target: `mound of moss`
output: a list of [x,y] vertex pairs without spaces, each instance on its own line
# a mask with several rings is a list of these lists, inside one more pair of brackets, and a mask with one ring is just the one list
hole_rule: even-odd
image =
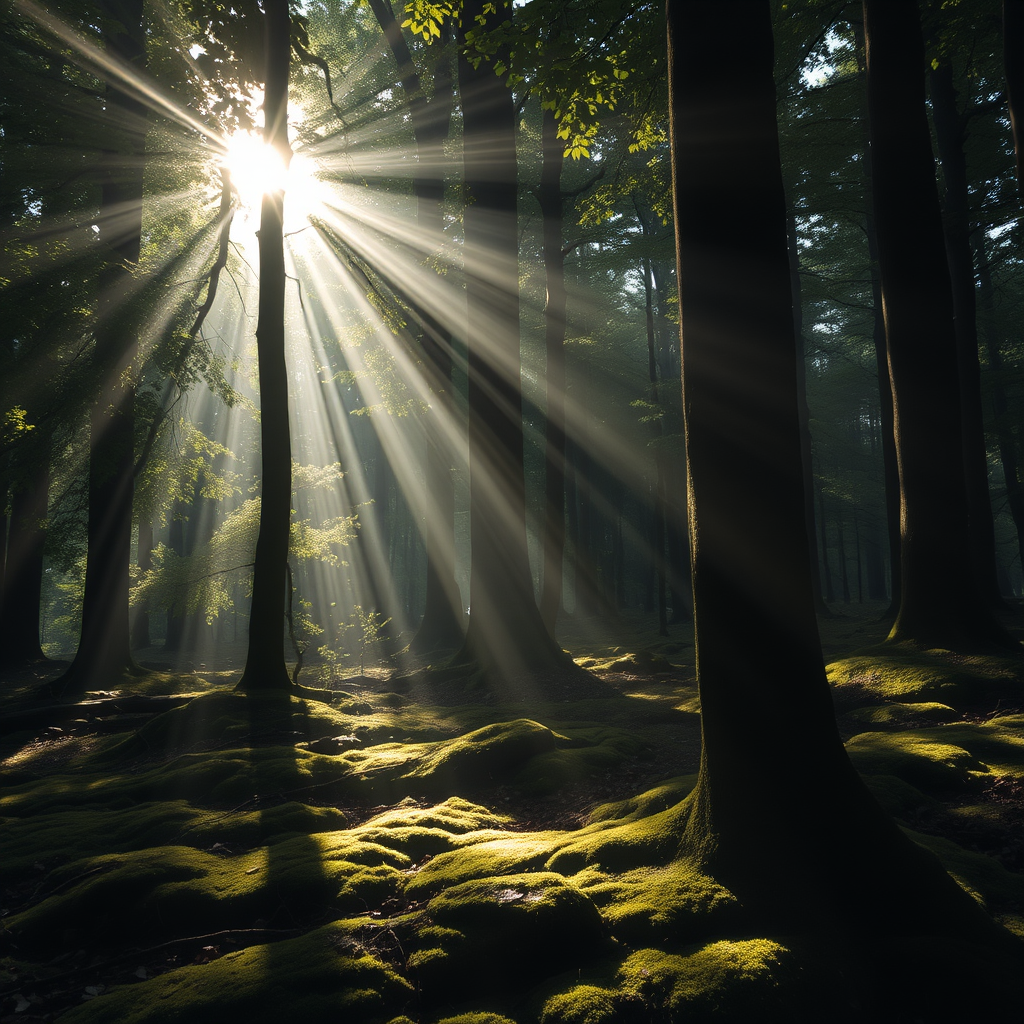
[[425,907],[426,922],[417,928],[415,940],[417,947],[409,956],[409,969],[429,998],[442,996],[456,986],[460,993],[483,992],[529,983],[566,968],[585,963],[604,943],[603,921],[593,901],[559,875],[547,871],[476,879],[447,888],[429,901]]
[[362,948],[351,925],[336,921],[297,938],[253,946],[202,965],[186,966],[147,981],[113,990],[61,1015],[68,1024],[211,1024],[215,1022],[244,1021],[248,1024],[280,1024],[282,1020],[344,1021],[348,1024],[376,1024],[397,1014],[413,996],[411,984],[390,965]]

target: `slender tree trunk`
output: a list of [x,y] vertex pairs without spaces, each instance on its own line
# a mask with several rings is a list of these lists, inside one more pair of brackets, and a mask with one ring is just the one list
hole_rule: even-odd
[[815,527],[814,498],[813,450],[810,429],[810,412],[807,400],[806,385],[806,359],[803,333],[802,292],[800,276],[798,240],[795,211],[792,204],[787,204],[787,234],[795,336],[797,345],[797,387],[799,404],[801,451],[804,476],[804,513],[811,570],[811,580],[816,611],[820,615],[830,616],[831,612],[823,598]]
[[[468,399],[470,423],[471,613],[465,642],[454,662],[476,662],[486,675],[497,678],[565,666],[567,660],[544,625],[536,605],[527,551],[519,325],[516,124],[512,95],[486,59],[474,66],[463,51],[459,60],[459,79],[463,108],[465,185],[470,198],[464,215],[467,291],[469,368]],[[488,28],[501,28],[511,17],[511,7],[486,16],[484,0],[471,0],[463,7],[462,36],[483,19]]]
[[[1003,381],[1004,369],[1002,354],[995,331],[989,326],[983,332],[990,371],[994,420],[1007,499],[1017,538],[1018,556],[1024,571],[1024,485],[1020,480],[1018,445],[1014,434],[1013,421]],[[992,314],[993,304],[991,275],[983,236],[980,232],[976,237],[975,248],[979,270],[979,302],[984,314]]]
[[[713,872],[752,911],[778,927],[836,918],[855,930],[986,928],[986,916],[926,852],[911,842],[871,798],[847,757],[835,724],[818,637],[805,526],[795,345],[786,237],[786,215],[777,136],[770,4],[759,0],[724,4],[679,0],[668,5],[670,118],[679,277],[697,664],[702,712],[702,756],[697,786],[687,801],[683,851]],[[729,40],[730,61],[723,62],[717,41]]]
[[[122,145],[109,155],[112,165],[101,187],[100,236],[108,249],[108,264],[100,279],[93,362],[99,381],[99,393],[90,413],[91,442],[88,493],[88,543],[81,637],[72,666],[50,688],[56,693],[81,692],[91,685],[112,686],[122,674],[138,672],[131,653],[128,598],[134,479],[134,364],[138,354],[137,328],[129,307],[136,288],[132,278],[141,250],[145,107],[109,81],[105,88],[111,132],[121,135]],[[107,42],[108,51],[137,71],[144,70],[143,0],[107,0],[106,11],[115,27]]]
[[954,313],[924,97],[924,54],[917,5],[909,0],[865,0],[864,7],[874,204],[901,490],[902,556],[902,600],[889,638],[933,645],[1018,645],[1005,633],[979,595],[970,561],[967,494],[962,467],[964,463]]
[[824,492],[823,486],[819,483],[817,491],[818,503],[818,519],[820,532],[821,554],[821,563],[824,571],[825,587],[825,600],[832,603],[835,598],[831,568],[828,556],[827,531],[827,523],[825,515]]
[[[657,610],[659,635],[668,636],[666,571],[666,543],[665,532],[666,512],[664,455],[656,444],[655,453],[656,483],[654,513],[654,561],[657,577]],[[645,313],[648,356],[648,374],[652,404],[659,405],[658,381],[651,271],[650,261],[645,258],[643,264],[645,291]],[[653,424],[655,442],[663,436],[661,421],[657,418]],[[638,208],[637,212],[645,237],[648,233],[647,225]]]
[[[873,163],[868,128],[868,113],[866,99],[862,106],[862,122],[865,126],[862,167],[866,203],[864,212],[872,301],[872,331],[878,387],[887,538],[891,573],[890,603],[882,621],[894,621],[902,600],[901,539],[900,483],[895,437],[893,394],[889,370],[881,280],[879,269],[877,236],[872,195]],[[864,43],[863,22],[854,20],[854,30],[858,45],[858,61],[863,60]],[[866,75],[866,63],[859,64],[861,72]]]
[[43,552],[46,537],[45,522],[47,513],[50,476],[48,457],[31,473],[23,488],[13,490],[6,544],[6,555],[2,595],[0,602],[0,664],[6,667],[20,667],[44,659],[40,641]]
[[[268,192],[263,196],[259,242],[260,277],[257,340],[259,370],[262,473],[260,523],[255,556],[246,666],[238,686],[242,690],[290,689],[292,684],[284,661],[284,633],[291,496],[291,454],[284,324],[285,278],[283,231],[284,191]],[[286,163],[290,157],[287,122],[290,27],[288,0],[264,0],[265,63],[264,142],[278,149]]]
[[969,507],[969,532],[970,554],[980,594],[996,607],[1003,604],[996,572],[995,535],[988,476],[988,454],[984,428],[976,314],[976,283],[970,243],[970,218],[967,170],[964,148],[966,134],[965,119],[958,113],[951,65],[946,61],[931,69],[930,76],[932,110],[944,184],[943,224],[953,301],[961,401],[965,480]]
[[563,568],[565,537],[565,402],[566,372],[564,348],[567,300],[563,245],[563,202],[560,185],[564,148],[558,136],[553,110],[544,110],[542,116],[543,165],[537,196],[543,220],[543,253],[546,283],[545,324],[546,379],[545,426],[545,527],[543,541],[543,581],[540,609],[542,618],[549,632],[554,635],[562,600]]
[[[153,560],[154,534],[152,517],[144,514],[140,518],[138,527],[137,564],[141,573],[145,573],[152,568]],[[136,611],[132,625],[132,647],[137,650],[150,647],[152,643],[150,627],[150,612],[147,606]]]
[[1002,10],[1003,18],[1004,71],[1006,82],[1007,107],[1010,120],[1015,156],[1017,182],[1022,199],[1024,199],[1024,105],[1024,4],[1019,0],[1003,0]]
[[[426,518],[425,543],[427,554],[425,613],[410,647],[417,653],[456,649],[463,640],[461,595],[455,579],[455,496],[452,460],[445,442],[443,423],[454,415],[451,397],[452,363],[451,340],[438,321],[421,305],[416,312],[421,322],[420,341],[431,370],[429,380],[435,408],[426,423]],[[443,59],[435,68],[433,95],[428,101],[408,47],[389,0],[370,0],[370,5],[397,65],[410,115],[416,147],[413,187],[417,200],[417,222],[420,229],[440,245],[443,235],[442,203],[445,167],[444,142],[449,135],[453,105],[452,81]]]

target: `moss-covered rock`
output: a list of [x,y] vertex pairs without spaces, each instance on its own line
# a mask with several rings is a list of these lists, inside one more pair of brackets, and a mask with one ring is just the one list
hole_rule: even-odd
[[476,879],[446,889],[428,902],[425,915],[430,923],[418,931],[419,948],[410,955],[409,967],[426,992],[440,994],[456,985],[459,991],[482,991],[526,983],[587,960],[606,941],[601,916],[592,901],[558,874],[540,872]]
[[925,791],[939,791],[963,788],[976,779],[988,774],[988,767],[966,749],[924,730],[897,733],[867,732],[853,737],[846,744],[847,753],[859,771],[867,775],[894,775]]
[[664,867],[643,867],[615,875],[584,872],[573,879],[599,908],[613,935],[634,946],[673,942],[678,943],[725,934],[729,928],[739,926],[740,906],[733,894],[687,861],[677,860]]
[[684,956],[653,949],[639,950],[626,959],[619,971],[619,1000],[635,1000],[646,1008],[649,1019],[742,1021],[746,1023],[775,1021],[787,1024],[794,1019],[793,994],[781,983],[793,981],[797,971],[796,959],[785,946],[767,939],[750,939],[742,941],[722,941],[711,943]]

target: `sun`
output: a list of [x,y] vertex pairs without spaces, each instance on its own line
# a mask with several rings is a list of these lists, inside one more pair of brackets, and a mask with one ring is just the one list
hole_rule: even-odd
[[317,164],[302,147],[294,152],[287,167],[279,151],[263,142],[260,134],[251,132],[237,132],[223,140],[222,166],[226,168],[246,219],[258,220],[264,195],[278,191],[285,192],[285,218],[287,230],[294,230],[305,224],[323,198],[324,186],[317,176]]
[[281,154],[277,149],[264,143],[258,135],[248,132],[238,132],[225,139],[225,153],[222,161],[229,173],[233,186],[243,207],[257,211],[265,194],[277,191],[292,192],[291,170],[286,166]]

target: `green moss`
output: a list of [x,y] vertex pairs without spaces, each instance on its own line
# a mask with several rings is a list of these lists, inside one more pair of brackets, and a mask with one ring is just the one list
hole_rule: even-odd
[[352,832],[364,842],[376,842],[402,852],[414,862],[451,850],[456,842],[456,837],[501,827],[508,819],[459,797],[451,797],[444,801],[422,809],[412,800],[375,817]]
[[905,829],[914,840],[932,851],[954,879],[984,905],[992,909],[1010,909],[1024,906],[1024,875],[1009,871],[994,859],[985,855],[967,850],[947,839],[923,834]]
[[435,1024],[516,1024],[509,1018],[497,1013],[483,1011],[485,1012],[472,1012],[459,1014],[455,1016],[447,1016],[438,1020]]
[[751,939],[743,941],[721,941],[709,944],[687,955],[678,955],[652,949],[640,950],[626,959],[619,971],[620,999],[632,999],[644,1005],[651,1019],[666,1014],[672,1019],[688,1020],[711,1018],[746,1022],[787,1021],[792,1008],[786,1005],[779,981],[795,972],[794,958],[784,946],[767,939]]
[[538,1024],[615,1024],[620,1020],[617,995],[615,991],[591,985],[577,985],[567,991],[557,994],[545,1002],[538,1019]]
[[339,832],[296,837],[235,857],[221,857],[184,847],[158,847],[126,855],[108,855],[76,861],[48,875],[43,899],[33,907],[5,919],[8,929],[23,946],[33,948],[72,945],[86,935],[99,944],[122,932],[145,936],[147,940],[248,926],[258,917],[269,919],[283,911],[291,924],[297,916],[328,910],[351,912],[376,905],[400,893],[409,859],[398,852]]
[[605,725],[580,729],[562,728],[558,736],[560,747],[532,758],[524,769],[516,775],[513,781],[517,788],[527,793],[539,795],[554,792],[568,784],[613,770],[627,757],[650,753],[650,745],[634,734]]
[[739,923],[739,903],[729,891],[686,861],[678,860],[662,868],[640,868],[613,876],[583,873],[573,879],[600,909],[614,936],[634,945],[667,942],[684,942],[724,932]]
[[862,733],[849,740],[846,745],[849,756],[860,772],[867,775],[894,775],[923,790],[939,791],[962,788],[974,779],[987,773],[987,766],[965,749],[945,740],[948,733],[942,732],[942,740],[938,739],[932,730],[916,730],[897,734],[876,732]]
[[587,897],[558,874],[539,872],[477,879],[446,889],[427,903],[426,914],[435,927],[421,929],[417,938],[420,947],[410,958],[410,967],[427,993],[441,993],[456,985],[459,991],[483,991],[526,983],[585,961],[602,945],[604,934],[599,911]]
[[672,860],[677,852],[681,827],[681,816],[687,813],[678,803],[665,810],[644,816],[628,816],[624,819],[601,820],[567,835],[544,865],[548,869],[571,876],[590,864],[611,871],[625,871],[651,865],[665,864]]
[[697,775],[689,775],[668,780],[636,796],[620,801],[603,804],[592,810],[589,816],[591,822],[614,821],[622,822],[633,821],[667,809],[677,804],[690,793],[696,784]]
[[890,703],[880,706],[859,708],[848,714],[851,719],[865,726],[888,726],[911,725],[951,721],[959,718],[959,713],[947,705],[934,702],[923,702],[919,703]]
[[867,775],[864,780],[867,787],[886,811],[897,818],[907,818],[922,809],[938,806],[938,802],[922,793],[908,783],[893,775]]
[[1000,696],[1012,694],[1021,685],[1019,660],[1009,657],[975,655],[969,656],[942,650],[921,650],[909,644],[887,645],[829,663],[827,676],[840,695],[850,699],[862,694],[867,704],[870,699],[908,703],[937,702],[957,708],[984,700],[997,700]]
[[542,867],[565,834],[560,832],[524,833],[495,833],[483,831],[455,841],[456,849],[439,855],[430,860],[406,884],[406,893],[411,897],[422,899],[469,880],[492,877],[497,874],[510,874],[536,870]]
[[346,1024],[375,1023],[395,1015],[412,996],[411,985],[380,960],[353,947],[347,926],[335,922],[301,937],[230,953],[206,965],[184,967],[141,983],[116,989],[66,1013],[61,1019],[69,1024],[212,1024],[230,1021],[244,1021],[248,1024],[278,1024],[285,1020],[344,1020]]
[[187,845],[203,849],[215,846],[250,846],[285,839],[291,835],[338,830],[346,825],[344,813],[334,808],[311,808],[293,801],[260,811],[226,813],[195,808],[183,800],[146,803],[123,809],[94,808],[72,809],[20,819],[7,818],[0,836],[0,855],[9,883],[36,871],[35,864],[42,862],[48,866],[86,857],[163,845]]

